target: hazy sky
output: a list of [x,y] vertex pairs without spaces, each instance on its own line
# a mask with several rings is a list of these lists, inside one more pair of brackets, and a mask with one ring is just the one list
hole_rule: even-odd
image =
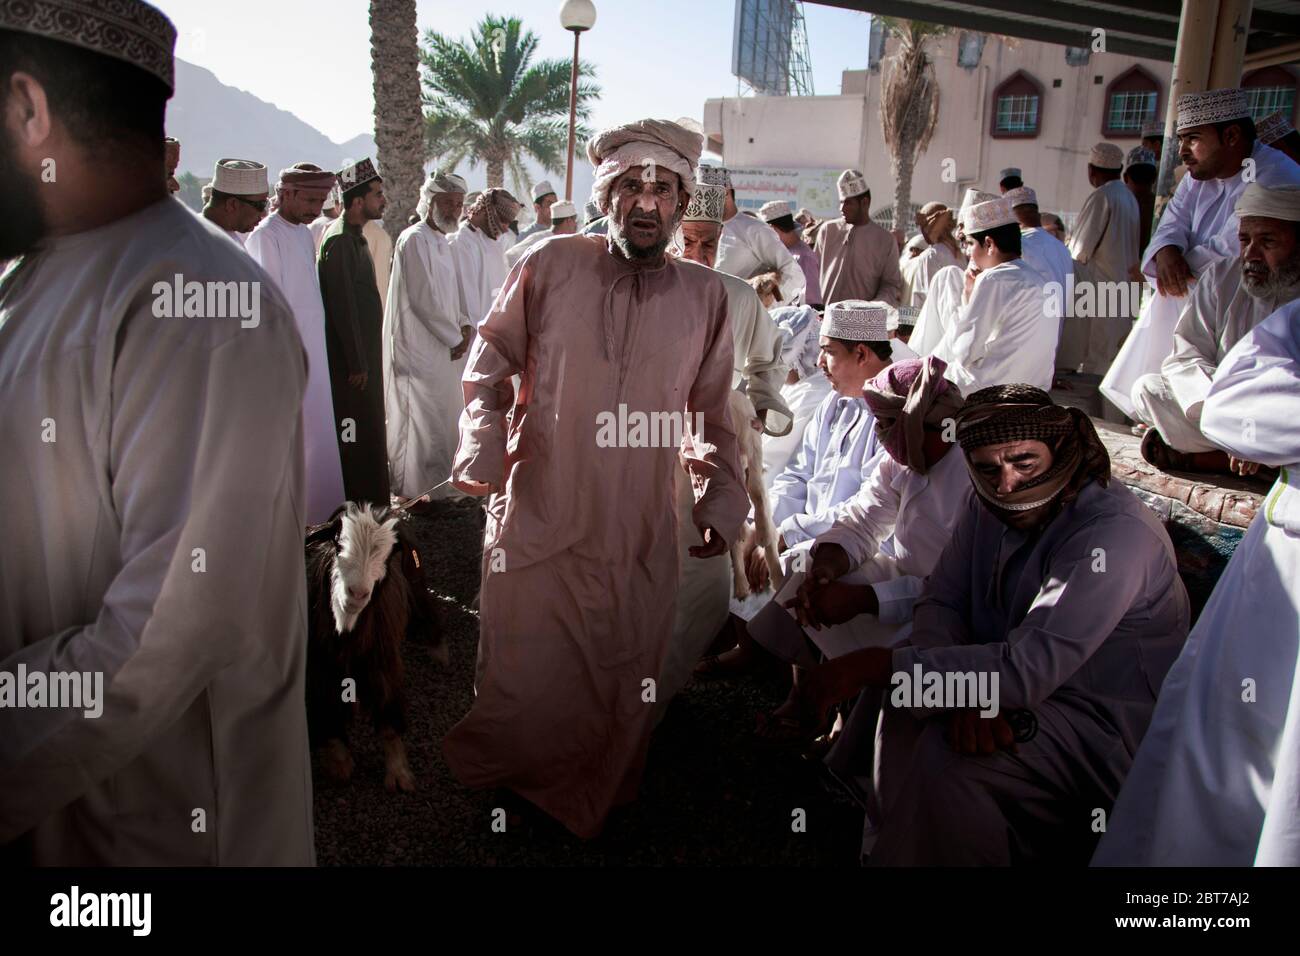
[[[249,92],[300,117],[338,143],[372,130],[373,109],[367,0],[221,0],[151,0],[172,19],[178,30],[177,55],[212,71],[223,83]],[[705,98],[737,95],[737,81],[731,73],[734,0],[597,0],[596,26],[582,37],[581,57],[595,66],[603,97],[594,110],[593,125],[598,128],[645,116],[701,118]],[[419,0],[417,10],[421,37],[428,29],[463,38],[484,14],[515,15],[540,37],[540,58],[571,58],[573,37],[559,25],[560,0]],[[839,94],[841,70],[866,66],[869,19],[867,15],[809,4],[804,6],[816,93]]]

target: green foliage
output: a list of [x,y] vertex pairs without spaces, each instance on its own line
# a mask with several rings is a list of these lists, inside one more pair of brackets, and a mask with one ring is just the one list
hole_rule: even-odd
[[[518,183],[529,185],[523,162],[529,156],[550,173],[563,174],[566,160],[571,59],[533,61],[539,40],[533,32],[524,30],[520,18],[487,15],[466,40],[453,39],[429,30],[421,54],[425,95],[425,140],[428,157],[447,169],[464,162],[488,164],[490,179],[494,168],[507,169]],[[579,146],[593,133],[582,121],[590,117],[590,103],[601,95],[592,65],[580,62],[577,104],[577,142]]]
[[204,183],[193,174],[189,172],[185,172],[176,177],[177,181],[181,188],[177,195],[188,207],[197,212],[202,210],[202,190]]

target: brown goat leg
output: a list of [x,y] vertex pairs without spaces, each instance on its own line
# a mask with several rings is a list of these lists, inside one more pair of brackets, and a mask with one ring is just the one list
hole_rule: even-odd
[[[774,588],[779,589],[782,579],[776,546],[777,542],[762,473],[762,435],[751,426],[751,420],[757,416],[751,401],[745,396],[733,392],[729,401],[729,415],[737,436],[741,462],[743,485],[753,507],[758,544],[765,547],[765,555]],[[736,598],[743,601],[750,593],[743,557],[743,544],[739,540],[732,549],[733,589]]]
[[344,783],[349,781],[354,769],[354,761],[345,742],[337,737],[328,739],[322,748],[320,756],[322,768],[328,777],[337,782]]
[[753,504],[757,542],[764,550],[764,557],[768,567],[771,584],[774,593],[780,590],[784,582],[784,577],[779,560],[777,532],[771,516],[771,509],[766,488],[763,483],[761,467],[748,469],[745,476],[746,489]]
[[396,731],[390,728],[385,728],[380,732],[385,758],[385,788],[391,792],[400,791],[410,792],[416,790],[416,781],[409,765],[403,741]]
[[733,581],[733,595],[738,600],[742,600],[749,596],[748,580],[745,572],[743,530],[737,541],[733,542],[729,549]]
[[761,508],[756,506],[756,534],[764,550],[764,557],[768,566],[771,585],[774,593],[779,591],[784,583],[784,574],[781,567],[778,551],[778,538],[775,527],[771,519],[765,491],[761,495]]

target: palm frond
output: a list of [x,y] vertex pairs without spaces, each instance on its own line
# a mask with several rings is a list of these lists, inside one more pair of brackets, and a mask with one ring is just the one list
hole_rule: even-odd
[[[550,60],[537,63],[522,77],[506,111],[526,118],[568,114],[571,74],[571,65],[570,61]],[[594,71],[589,66],[584,70],[580,68],[578,98],[579,112],[589,112],[591,100],[599,97],[600,89],[594,83],[581,81],[594,77]]]
[[898,36],[906,41],[910,40],[914,42],[926,38],[943,36],[952,32],[953,28],[946,25],[932,23],[891,16],[877,16],[888,31]]
[[[571,60],[534,60],[540,41],[536,34],[524,28],[520,18],[489,15],[476,24],[468,38],[454,39],[428,30],[424,36],[421,55],[426,150],[428,157],[448,166],[466,160],[476,163],[499,162],[518,182],[529,184],[524,158],[532,158],[551,174],[563,174],[567,147]],[[581,121],[590,119],[593,102],[601,96],[594,67],[587,63],[580,63],[576,116]],[[577,143],[582,144],[593,134],[584,121],[576,125]]]
[[516,142],[520,152],[528,154],[550,173],[564,173],[567,153],[568,129],[567,119],[547,121],[537,121],[520,130]]

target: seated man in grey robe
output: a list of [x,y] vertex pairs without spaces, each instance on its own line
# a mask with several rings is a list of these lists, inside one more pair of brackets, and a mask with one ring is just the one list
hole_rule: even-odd
[[957,416],[957,433],[976,490],[915,606],[910,644],[894,648],[869,647],[807,670],[799,688],[806,710],[819,714],[865,688],[886,689],[876,737],[875,785],[868,799],[865,849],[874,865],[992,865],[1087,862],[1154,710],[1157,691],[1188,635],[1189,607],[1169,538],[1160,522],[1124,485],[1110,480],[1110,460],[1090,421],[1081,411],[1057,406],[1045,392],[1026,385],[1001,385],[975,392]]
[[1143,458],[1160,469],[1248,474],[1256,473],[1260,465],[1238,459],[1219,449],[1202,434],[1200,422],[1202,407],[1218,364],[1233,346],[1272,313],[1300,295],[1300,187],[1266,187],[1255,182],[1247,186],[1235,208],[1239,216],[1240,257],[1217,260],[1198,282],[1175,327],[1173,351],[1162,363],[1160,372],[1139,377],[1131,393],[1137,416],[1149,427],[1141,446]]

